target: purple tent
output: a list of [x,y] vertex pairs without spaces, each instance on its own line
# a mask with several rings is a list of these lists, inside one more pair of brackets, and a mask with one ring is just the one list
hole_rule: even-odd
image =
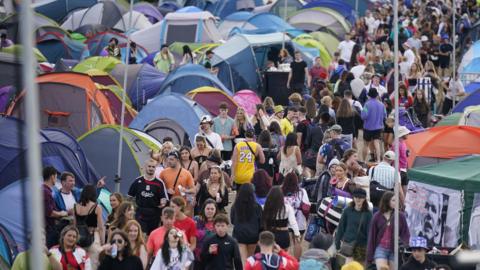
[[412,133],[417,133],[425,130],[425,129],[420,122],[416,116],[413,110],[413,108],[410,108],[407,110],[400,108],[399,111],[399,122],[400,126],[404,126],[408,128],[411,132]]
[[15,89],[13,86],[5,86],[1,88],[0,89],[0,114],[4,114],[8,107],[13,95],[14,95]]
[[147,17],[152,24],[154,24],[162,20],[163,16],[160,12],[158,8],[151,4],[146,2],[140,2],[142,3],[137,3],[133,6],[133,10],[141,13]]

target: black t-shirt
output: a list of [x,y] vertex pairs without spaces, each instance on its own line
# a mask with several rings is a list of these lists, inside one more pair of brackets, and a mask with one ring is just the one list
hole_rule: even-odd
[[296,130],[297,133],[301,133],[301,150],[305,150],[304,148],[304,144],[309,142],[306,142],[308,130],[308,126],[310,125],[310,121],[307,119],[305,119],[298,123]]
[[121,261],[117,259],[110,256],[106,255],[102,261],[101,262],[99,268],[98,266],[98,270],[143,270],[143,265],[139,257],[135,256],[130,256],[126,258]]
[[163,181],[155,177],[152,181],[146,180],[143,176],[139,176],[132,184],[128,192],[128,195],[135,198],[136,203],[139,209],[144,208],[159,209],[158,207],[162,198],[168,199],[168,194],[165,185]]
[[450,61],[450,55],[453,50],[453,46],[452,45],[447,43],[448,44],[441,44],[439,48],[440,52],[443,53],[450,53],[447,55],[439,55],[439,62],[442,64],[448,65]]
[[292,76],[291,83],[295,84],[298,83],[304,83],[306,74],[305,72],[305,68],[307,68],[307,63],[303,60],[299,62],[293,61],[294,62],[290,63],[290,67],[292,71]]

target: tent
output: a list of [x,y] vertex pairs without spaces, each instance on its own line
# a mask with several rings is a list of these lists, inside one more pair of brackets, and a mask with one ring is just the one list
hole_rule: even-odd
[[318,41],[322,43],[327,50],[332,57],[337,50],[340,42],[335,36],[329,33],[325,32],[315,31],[317,32],[311,32],[310,35],[311,36]]
[[205,86],[207,87],[201,87],[191,91],[186,94],[189,97],[196,102],[204,107],[213,116],[217,116],[219,113],[219,107],[218,107],[221,102],[226,102],[228,109],[228,115],[233,118],[235,117],[238,106],[231,96],[221,90],[211,87]]
[[438,122],[436,126],[458,126],[456,125],[465,126],[471,126],[480,127],[480,105],[476,105],[478,106],[470,106],[466,108],[463,112],[455,113],[449,115],[444,118],[440,121]]
[[22,84],[20,77],[19,79],[17,75],[21,73],[21,62],[19,58],[14,55],[6,53],[0,52],[0,70],[3,72],[0,72],[0,86],[15,85],[20,84],[20,88]]
[[[106,71],[95,69],[89,69],[80,73],[83,73],[88,74],[95,83],[100,84],[106,86],[112,86],[120,89],[119,95],[121,96],[122,88],[121,90],[122,85],[113,77],[108,73]],[[132,104],[127,95],[127,102],[130,106]]]
[[347,2],[342,1],[328,0],[316,0],[310,2],[304,6],[303,5],[303,9],[307,9],[311,8],[320,7],[328,8],[337,12],[347,19],[350,24],[350,25],[354,25],[356,20],[355,9],[354,11],[354,6],[350,6]]
[[0,115],[2,115],[7,112],[6,111],[9,106],[9,105],[15,98],[16,93],[16,89],[12,86],[8,85],[10,86],[5,86],[0,88]]
[[[52,73],[39,76],[36,80],[39,90],[41,128],[52,127],[64,130],[76,137],[101,124],[113,124],[115,120],[106,97],[98,90],[98,88],[88,75],[77,73]],[[23,119],[24,115],[24,106],[23,97],[26,93],[23,91],[9,107],[7,114],[13,116]]]
[[222,90],[227,94],[231,96],[234,95],[223,85],[224,84],[207,70],[207,69],[200,65],[192,64],[187,64],[179,67],[170,73],[168,75],[163,82],[157,94],[158,95],[166,93],[174,93],[185,94],[194,89],[204,86],[209,86],[217,88]]
[[[119,31],[125,32],[130,29],[135,29],[139,30],[151,26],[150,21],[141,13],[136,11],[128,12],[115,1],[102,1],[88,8],[72,12],[65,20],[62,24],[61,27],[67,30],[75,30],[85,25],[102,25],[112,29],[121,30]],[[132,22],[129,21],[132,16]]]
[[262,103],[261,100],[254,91],[250,90],[241,90],[237,92],[236,92],[233,98],[236,103],[237,101],[238,107],[243,107],[245,111],[250,115],[254,115],[256,112],[256,105]]
[[134,4],[133,9],[133,10],[141,13],[153,24],[158,22],[162,20],[163,16],[160,12],[158,8],[151,4],[147,2],[141,2]]
[[170,119],[164,118],[160,118],[147,125],[143,131],[158,140],[162,140],[167,137],[172,138],[172,142],[176,145],[180,145],[191,146],[191,143],[188,134],[183,127],[179,125],[176,121]]
[[331,60],[331,56],[324,45],[322,43],[315,39],[311,36],[307,34],[302,34],[293,39],[293,42],[300,44],[302,46],[309,48],[314,48],[318,50],[319,52],[320,57],[322,61],[322,66],[326,67],[327,68],[330,64]]
[[[236,4],[237,0],[224,0],[222,1],[205,1],[205,5],[201,7],[203,9],[210,12],[215,16],[223,19],[224,18],[229,15],[237,11]],[[254,0],[255,6],[262,6],[264,1],[260,0]],[[199,2],[203,2],[204,1],[199,1]]]
[[[116,124],[121,124],[122,98],[122,94],[123,90],[120,87],[111,85],[109,86],[98,85],[99,89],[104,95],[107,99],[109,103],[110,109],[114,118]],[[126,97],[124,119],[124,126],[128,126],[138,113],[132,108],[130,100],[127,95]]]
[[[106,187],[110,190],[115,190],[115,184],[114,180],[117,173],[117,165],[119,146],[120,127],[116,125],[102,125],[84,134],[78,138],[79,144],[100,175],[107,176]],[[150,150],[160,150],[161,144],[152,137],[140,131],[125,128],[122,139],[123,144],[122,153],[121,175],[122,179],[120,192],[125,195],[134,179],[141,175],[144,162],[150,158]]]
[[480,89],[477,89],[462,100],[452,109],[452,113],[463,112],[465,108],[469,106],[480,105]]
[[158,3],[158,8],[162,15],[164,16],[169,13],[177,11],[179,8],[184,6],[183,2],[185,1],[183,0],[160,0]]
[[271,4],[257,7],[254,9],[253,13],[270,13],[278,16],[283,18],[285,15],[285,1],[286,1],[287,6],[286,15],[288,17],[303,7],[303,3],[299,0],[278,0]]
[[[130,128],[141,130],[145,130],[152,127],[156,121],[167,119],[175,122],[184,129],[188,136],[188,140],[190,140],[191,145],[193,145],[195,133],[198,133],[198,126],[203,115],[208,115],[207,110],[187,97],[176,93],[157,96],[142,109],[132,123],[130,124]],[[163,138],[156,137],[158,140],[162,140]]]
[[[7,17],[0,22],[0,29],[5,29],[7,33],[7,37],[12,40],[16,44],[20,44],[20,24],[19,15],[16,13]],[[35,13],[33,17],[33,27],[35,30],[41,27],[48,26],[59,26],[56,22],[40,14]]]
[[[111,31],[102,32],[88,38],[86,42],[89,51],[89,55],[94,56],[103,55],[107,52],[104,51],[110,40],[110,39],[114,37],[118,39],[122,57],[122,61],[125,62],[126,55],[127,39],[125,35],[115,32]],[[140,45],[142,44],[137,44],[137,48],[136,55],[137,61],[139,62],[149,53],[145,48]]]
[[231,31],[235,28],[242,28],[246,21],[254,15],[253,13],[244,11],[239,11],[241,12],[236,12],[229,15],[223,19],[220,23],[218,27],[218,29],[223,39],[227,40],[230,36]]
[[406,197],[406,211],[407,221],[411,236],[423,235],[427,240],[428,246],[446,247],[455,248],[459,243],[464,242],[474,249],[480,248],[480,242],[478,226],[480,215],[480,172],[478,168],[480,163],[480,156],[473,155],[427,166],[415,168],[408,171],[409,181],[408,190]]
[[114,69],[115,66],[121,63],[121,61],[116,58],[112,57],[107,57],[93,56],[95,57],[90,57],[77,64],[77,65],[71,70],[75,72],[86,73],[91,70],[97,70],[107,72],[109,72]]
[[271,33],[273,34],[255,35],[238,34],[229,39],[226,43],[221,45],[213,50],[215,55],[211,64],[219,68],[218,77],[222,83],[228,87],[233,91],[244,89],[252,89],[258,91],[261,89],[262,79],[259,74],[258,70],[263,69],[268,58],[272,52],[276,57],[284,42],[287,49],[293,54],[294,49],[290,38],[281,33]]
[[327,30],[336,35],[339,39],[343,39],[344,35],[350,31],[350,25],[342,15],[335,11],[328,8],[322,8],[316,8],[304,9],[300,10],[291,16],[287,21],[293,26],[300,29],[311,32],[314,31],[323,31]]
[[[480,41],[476,41],[476,42],[472,44],[470,48],[465,53],[462,58],[460,64],[458,68],[458,71],[460,74],[465,72],[464,69],[467,66],[480,56]],[[472,65],[470,68],[474,68]]]
[[[283,19],[280,17],[273,14],[267,13],[261,13],[257,14],[253,14],[247,18],[239,29],[249,31],[254,30],[261,31],[265,33],[288,32],[292,36],[296,36],[304,32],[300,30],[297,30]],[[234,31],[230,31],[230,36]]]
[[155,96],[159,91],[162,84],[166,79],[166,75],[149,64],[145,64],[125,65],[121,64],[116,66],[110,73],[117,81],[123,84],[124,80],[125,69],[128,68],[128,74],[126,92],[131,101],[134,108],[140,110],[146,104],[148,100]]
[[48,62],[52,63],[56,63],[62,58],[79,60],[82,58],[82,54],[85,50],[85,45],[70,38],[69,34],[62,29],[63,33],[59,31],[53,32],[48,32],[43,34],[36,39],[37,47],[42,54],[47,58]]
[[410,167],[415,167],[442,162],[448,159],[475,154],[480,154],[480,128],[465,126],[442,126],[431,128],[423,132],[417,133],[409,136],[406,142],[410,154],[408,158],[408,163]]
[[13,237],[13,236],[4,225],[0,224],[0,269],[10,269],[10,268],[13,263],[14,259],[18,253],[19,252],[18,247]]
[[468,94],[470,94],[474,92],[478,89],[480,89],[480,82],[478,82],[474,81],[470,83],[464,87],[465,92]]
[[[159,35],[159,44],[165,44],[169,45],[174,42],[205,43],[218,43],[221,39],[220,34],[215,24],[215,19],[211,13],[203,11],[204,12],[194,12],[190,13],[176,12],[167,14],[163,20],[159,24],[157,28],[151,28],[155,31],[148,31],[151,35],[143,38],[150,38]],[[132,40],[137,42],[135,38],[138,35],[132,35]],[[143,44],[140,41],[139,44]]]
[[34,10],[38,13],[43,15],[57,22],[61,22],[69,13],[75,10],[86,8],[88,8],[96,4],[99,0],[52,0],[48,1],[42,1],[33,5]]

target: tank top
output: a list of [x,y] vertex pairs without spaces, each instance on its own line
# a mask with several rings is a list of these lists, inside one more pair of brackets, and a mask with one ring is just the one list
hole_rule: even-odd
[[234,181],[239,184],[249,183],[251,180],[255,171],[256,149],[256,143],[252,142],[240,142],[236,145],[237,153],[237,162],[235,166],[235,177]]
[[97,206],[97,204],[95,204],[89,211],[87,215],[81,215],[77,214],[76,206],[75,205],[74,210],[75,218],[78,224],[86,224],[88,228],[89,227],[96,228],[97,226],[97,216],[95,212],[95,210]]
[[296,146],[292,149],[294,149],[292,152],[288,157],[284,152],[282,148],[281,153],[281,159],[279,167],[279,172],[283,175],[285,175],[296,170],[297,166],[297,161],[295,152],[296,150]]

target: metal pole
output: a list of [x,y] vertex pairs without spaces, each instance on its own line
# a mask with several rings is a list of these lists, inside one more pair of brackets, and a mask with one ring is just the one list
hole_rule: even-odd
[[[396,156],[394,164],[396,172],[399,172],[399,138],[398,134],[399,126],[399,96],[398,92],[399,80],[399,46],[398,33],[399,29],[398,22],[398,0],[394,0],[393,8],[394,16],[393,26],[394,32],[394,88],[395,98],[394,103],[395,108],[394,141],[394,149]],[[395,198],[394,223],[394,270],[398,270],[399,252],[399,190],[401,187],[399,179],[399,174],[395,172],[395,184],[394,188]]]
[[123,140],[124,127],[125,115],[125,110],[127,85],[128,69],[129,60],[130,54],[130,34],[128,31],[131,29],[134,0],[130,0],[130,7],[129,22],[128,27],[125,32],[126,32],[127,37],[126,60],[126,64],[124,72],[124,76],[122,96],[121,118],[120,125],[118,154],[117,167],[117,172],[115,182],[115,191],[120,193],[121,177],[122,162]]
[[452,78],[454,83],[454,87],[452,90],[452,103],[453,101],[452,110],[455,106],[456,102],[456,96],[457,92],[456,85],[456,0],[452,0],[452,17],[453,23],[452,27],[453,53],[452,59],[453,63]]
[[358,18],[360,17],[359,14],[358,10],[359,6],[359,0],[355,0],[355,11]]
[[[284,13],[283,15],[285,23],[287,20],[287,14],[288,4],[288,0],[284,0]],[[287,31],[283,32],[282,41],[282,49],[285,49],[286,36],[286,32]]]
[[[30,269],[43,269],[44,265],[43,247],[46,245],[43,242],[42,231],[44,227],[43,195],[38,181],[41,177],[41,154],[39,142],[39,109],[38,90],[35,83],[36,69],[36,61],[33,51],[34,46],[33,12],[31,8],[31,0],[23,0],[21,4],[21,14],[20,29],[22,45],[23,45],[22,52],[22,77],[26,95],[25,99],[26,127],[27,142],[28,147],[27,156],[27,163],[30,192],[29,207],[30,211],[31,241],[29,261],[30,265]],[[8,211],[17,211],[14,209],[8,209]]]

